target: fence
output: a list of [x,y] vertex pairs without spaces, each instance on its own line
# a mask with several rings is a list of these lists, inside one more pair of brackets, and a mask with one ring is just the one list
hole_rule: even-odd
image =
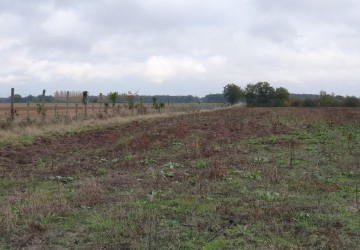
[[[126,103],[118,103],[113,107],[103,103],[102,93],[100,96],[99,103],[89,103],[85,105],[82,103],[69,103],[68,100],[64,103],[45,103],[45,90],[43,90],[41,102],[35,103],[16,103],[14,100],[14,90],[12,87],[11,94],[10,103],[0,103],[0,120],[13,122],[30,121],[40,120],[45,121],[69,119],[79,119],[102,118],[105,116],[112,116],[116,115],[125,116],[156,113],[160,111],[154,109],[150,103],[143,104],[136,106],[130,110]],[[223,103],[175,103],[168,102],[161,112],[190,112],[204,110],[211,110],[225,107]]]

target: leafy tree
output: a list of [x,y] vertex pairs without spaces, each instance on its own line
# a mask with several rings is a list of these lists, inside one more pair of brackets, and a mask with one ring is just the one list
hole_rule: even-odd
[[87,105],[88,101],[88,91],[83,91],[82,94],[82,102],[84,105],[85,107]]
[[119,93],[115,91],[116,92],[110,92],[108,95],[108,97],[111,103],[112,103],[112,107],[114,107],[119,96]]
[[245,90],[245,97],[247,101],[247,105],[250,106],[272,106],[273,104],[274,99],[275,95],[275,91],[274,89],[269,83],[265,82],[259,82],[256,84],[248,84]]
[[360,99],[354,96],[346,96],[344,100],[343,101],[343,106],[348,107],[360,107]]
[[14,94],[14,102],[17,103],[22,102],[22,96],[18,94]]
[[274,95],[274,99],[275,106],[282,107],[282,106],[286,106],[286,102],[288,101],[290,95],[287,89],[282,87],[278,87],[280,88],[276,88]]
[[319,105],[319,103],[317,99],[306,98],[304,101],[304,107],[318,107]]
[[157,103],[157,98],[156,97],[152,97],[152,107],[155,108]]
[[44,99],[42,95],[38,95],[36,98],[37,101],[41,101],[42,103],[43,99],[45,103],[53,103],[54,101],[53,95],[52,97],[51,95],[47,96],[45,95]]
[[165,103],[163,102],[159,102],[156,97],[152,97],[152,102],[153,106],[151,106],[159,112],[161,112],[162,108],[163,110],[165,106]]
[[240,100],[243,95],[243,90],[238,86],[234,84],[229,84],[224,87],[223,94],[227,101],[232,105],[236,104]]
[[340,106],[340,102],[338,101],[333,92],[331,95],[326,92],[327,91],[321,90],[320,93],[318,100],[320,107],[335,107]]
[[304,105],[304,99],[294,97],[292,98],[291,98],[288,100],[289,106],[294,107],[303,107]]
[[36,102],[36,97],[31,95],[27,95],[29,96],[23,98],[23,102]]

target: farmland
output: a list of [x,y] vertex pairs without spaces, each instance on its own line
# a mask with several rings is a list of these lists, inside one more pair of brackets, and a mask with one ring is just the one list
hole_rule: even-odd
[[99,128],[91,125],[66,132],[30,138],[26,144],[8,144],[0,148],[0,249],[65,249],[69,248],[88,249],[250,249],[254,248],[277,249],[356,249],[360,244],[360,110],[340,108],[252,108],[235,107],[212,111],[175,114],[153,118],[149,116],[140,116],[136,119],[126,120]]

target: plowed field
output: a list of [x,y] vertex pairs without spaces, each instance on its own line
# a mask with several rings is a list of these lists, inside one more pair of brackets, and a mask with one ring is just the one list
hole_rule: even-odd
[[118,124],[107,128],[36,139],[31,145],[0,147],[0,249],[189,249],[290,248],[332,248],[336,249],[355,248],[360,245],[360,226],[359,207],[360,111],[353,109],[266,109],[231,108],[208,112],[199,112],[156,119],[150,119]]

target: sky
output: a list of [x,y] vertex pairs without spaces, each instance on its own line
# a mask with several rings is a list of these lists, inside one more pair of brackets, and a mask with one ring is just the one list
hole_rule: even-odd
[[322,90],[340,95],[360,96],[360,1],[354,0],[199,0],[0,0],[0,96],[9,97],[11,88],[15,88],[15,93],[25,96],[41,94],[44,88],[49,95],[58,90],[81,91],[87,90],[91,95],[106,94],[113,91],[137,93],[141,95],[192,95],[201,97],[211,93],[222,93],[225,84],[234,83],[244,88],[249,83],[267,81],[274,87],[285,87],[292,93],[318,94]]

